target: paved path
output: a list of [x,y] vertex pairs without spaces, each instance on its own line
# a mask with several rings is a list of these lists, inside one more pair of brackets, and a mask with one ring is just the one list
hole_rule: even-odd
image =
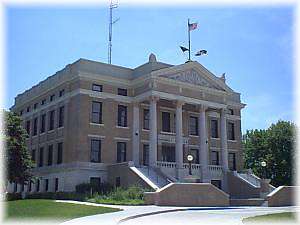
[[63,223],[63,225],[82,225],[86,224],[91,225],[97,224],[110,225],[132,225],[136,224],[151,225],[169,224],[176,225],[199,225],[203,224],[207,225],[212,224],[219,225],[241,225],[243,218],[272,213],[276,213],[294,211],[300,211],[300,209],[296,207],[274,207],[270,208],[266,207],[195,207],[171,207],[149,206],[120,206],[99,204],[70,201],[60,201],[62,202],[66,202],[91,205],[104,206],[123,209],[122,211],[111,213],[95,215],[74,219]]

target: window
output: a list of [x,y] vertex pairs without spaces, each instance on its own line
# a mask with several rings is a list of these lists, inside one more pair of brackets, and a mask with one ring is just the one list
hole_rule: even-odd
[[31,158],[34,163],[36,162],[36,151],[34,148],[31,152]]
[[55,178],[55,192],[57,192],[59,188],[59,179],[57,178]]
[[143,165],[148,166],[149,164],[149,146],[148,144],[144,144],[143,147]]
[[21,186],[21,192],[24,192],[25,188],[25,186],[24,181]]
[[30,112],[30,106],[28,106],[26,111],[29,112]]
[[30,180],[29,183],[28,191],[31,192],[32,190],[32,180]]
[[235,123],[229,122],[228,124],[228,139],[231,140],[235,140],[234,124]]
[[54,128],[54,124],[55,114],[55,110],[51,110],[53,111],[50,111],[49,118],[49,130],[53,130]]
[[126,160],[126,143],[124,142],[117,142],[117,163],[125,162]]
[[149,130],[150,118],[150,113],[148,109],[144,109],[144,119],[143,119],[144,121],[143,125],[143,129]]
[[167,162],[175,162],[175,146],[171,145],[162,145],[162,161]]
[[37,180],[36,192],[39,192],[40,190],[40,179]]
[[211,154],[211,161],[212,165],[219,165],[219,152],[215,151],[212,151]]
[[62,107],[59,107],[59,114],[58,123],[58,127],[63,127],[64,125],[64,106],[60,106]]
[[218,121],[214,119],[212,120],[211,121],[211,137],[214,138],[218,138]]
[[41,105],[45,105],[46,101],[46,99],[43,99],[41,103]]
[[102,85],[94,84],[93,83],[92,88],[93,91],[102,92]]
[[44,149],[45,148],[41,147],[39,153],[39,165],[37,166],[42,167],[43,166],[44,154]]
[[64,95],[65,91],[64,89],[63,89],[59,91],[59,97],[62,97]]
[[116,187],[120,187],[121,185],[121,181],[120,177],[116,177],[115,185]]
[[38,117],[34,118],[33,133],[34,136],[37,135],[38,125],[38,118],[36,118]]
[[14,191],[16,194],[17,190],[17,184],[18,183],[14,182]]
[[26,130],[28,135],[30,135],[30,120],[26,121]]
[[93,101],[92,104],[92,123],[94,123],[101,124],[102,122],[102,102],[97,102]]
[[236,154],[234,153],[229,153],[228,158],[229,169],[233,171],[237,170],[236,169]]
[[100,163],[101,161],[101,141],[99,140],[92,139],[91,142],[91,162]]
[[193,159],[192,163],[199,164],[199,153],[198,149],[190,149],[190,153],[193,157]]
[[92,186],[93,187],[98,187],[99,188],[101,184],[101,178],[99,177],[90,177],[90,183]]
[[127,127],[127,106],[119,105],[118,106],[118,126],[125,127]]
[[119,88],[118,89],[118,95],[127,96],[127,89]]
[[34,105],[34,109],[37,109],[38,105],[38,103],[35,103]]
[[21,116],[23,115],[23,111],[22,109],[19,113],[20,117]]
[[228,110],[230,115],[234,115],[234,110],[232,109],[230,109]]
[[54,94],[50,96],[50,102],[52,102],[55,98],[55,94]]
[[63,160],[63,143],[61,142],[62,143],[58,143],[57,154],[57,164],[61,164]]
[[198,135],[198,118],[193,116],[191,116],[190,119],[190,124],[189,122],[190,128],[190,135]]
[[41,120],[40,129],[40,133],[44,133],[45,131],[46,116],[46,114],[42,114],[44,115],[41,115]]
[[52,165],[53,161],[53,145],[49,145],[48,148],[48,166]]
[[166,112],[162,112],[162,131],[166,132],[170,132],[171,131],[170,128],[170,113]]
[[49,188],[49,180],[47,179],[45,179],[45,192],[48,192]]

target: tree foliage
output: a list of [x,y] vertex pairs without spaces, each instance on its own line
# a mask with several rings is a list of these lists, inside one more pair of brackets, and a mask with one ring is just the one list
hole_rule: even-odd
[[30,170],[32,168],[33,164],[31,160],[31,157],[27,149],[26,145],[26,141],[27,133],[22,126],[22,121],[20,117],[15,114],[11,112],[5,112],[5,130],[6,152],[5,156],[7,173],[7,178],[9,182],[25,183],[30,180],[32,176]]
[[[294,172],[295,168],[294,164],[295,150],[295,137],[296,139],[295,130],[295,126],[293,123],[286,121],[279,121],[275,124],[272,124],[268,129],[264,130],[248,130],[246,134],[243,137],[244,154],[245,162],[245,167],[252,169],[255,174],[261,177],[265,177],[271,179],[271,183],[275,186],[286,185],[290,185],[293,183],[292,176]],[[264,169],[261,165],[262,161],[266,161],[267,165]]]

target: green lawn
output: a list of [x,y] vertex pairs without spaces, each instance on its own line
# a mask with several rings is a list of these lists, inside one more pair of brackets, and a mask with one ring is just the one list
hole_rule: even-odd
[[248,224],[253,224],[259,222],[295,222],[295,223],[297,222],[296,220],[295,213],[291,212],[285,212],[283,213],[277,213],[264,215],[247,218],[243,219],[243,223]]
[[19,220],[23,219],[38,220],[43,219],[59,221],[64,221],[80,217],[92,215],[99,214],[114,212],[119,211],[118,209],[108,208],[109,207],[91,206],[77,204],[56,202],[54,200],[32,199],[33,200],[28,200],[6,201],[6,219],[15,219]]

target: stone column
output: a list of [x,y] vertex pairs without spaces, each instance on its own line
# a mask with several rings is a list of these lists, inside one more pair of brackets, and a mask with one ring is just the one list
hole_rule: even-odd
[[181,179],[180,172],[180,171],[183,167],[183,139],[182,132],[182,107],[184,103],[180,101],[177,101],[176,104],[176,138],[175,155],[177,171],[177,178]]
[[151,96],[149,100],[150,100],[150,122],[149,127],[150,125],[150,130],[149,141],[150,139],[149,146],[149,165],[152,167],[156,167],[157,155],[157,105],[158,97],[154,96]]
[[229,167],[228,166],[228,157],[227,140],[227,126],[226,113],[226,109],[221,109],[220,121],[221,133],[221,146],[222,162],[222,166],[225,172],[226,171],[227,171]]
[[199,108],[200,115],[199,118],[199,136],[200,156],[200,161],[202,173],[202,182],[205,183],[210,182],[209,176],[208,165],[209,165],[208,158],[209,160],[208,153],[208,147],[207,132],[206,117],[206,113],[207,107],[202,105]]
[[134,102],[133,105],[133,118],[132,141],[132,148],[133,150],[132,155],[132,159],[134,163],[135,166],[139,166],[139,161],[140,143],[140,124],[139,126],[140,120],[140,115],[139,104],[138,102]]

